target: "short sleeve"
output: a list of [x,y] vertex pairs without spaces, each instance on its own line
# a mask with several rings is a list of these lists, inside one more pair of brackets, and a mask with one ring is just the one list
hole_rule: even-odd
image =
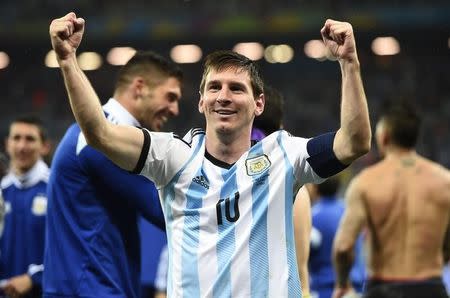
[[191,147],[185,142],[172,133],[158,132],[151,132],[143,128],[144,135],[148,133],[149,140],[149,144],[146,149],[144,142],[144,147],[140,157],[144,156],[142,166],[140,170],[140,174],[152,180],[158,188],[162,187],[168,183],[182,167],[188,159],[190,155]]

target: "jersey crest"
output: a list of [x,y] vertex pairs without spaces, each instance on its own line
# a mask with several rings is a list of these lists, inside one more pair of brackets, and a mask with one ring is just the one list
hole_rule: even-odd
[[267,155],[264,154],[256,157],[248,158],[245,162],[247,171],[247,175],[251,176],[258,175],[266,171],[270,167],[271,163]]
[[36,195],[38,196],[34,197],[32,205],[32,213],[37,216],[41,216],[46,214],[47,208],[47,199],[45,196],[41,195]]

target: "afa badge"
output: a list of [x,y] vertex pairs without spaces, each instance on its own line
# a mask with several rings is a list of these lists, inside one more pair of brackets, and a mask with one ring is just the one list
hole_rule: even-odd
[[271,163],[269,159],[266,155],[262,155],[256,157],[250,158],[245,161],[247,173],[250,176],[258,175],[264,172],[270,167]]
[[32,213],[37,216],[41,216],[46,214],[47,208],[47,199],[45,196],[41,195],[37,195],[33,200],[32,207]]

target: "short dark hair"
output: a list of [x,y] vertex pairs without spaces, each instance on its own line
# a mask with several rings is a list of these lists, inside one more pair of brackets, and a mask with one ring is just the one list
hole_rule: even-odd
[[118,73],[115,85],[115,90],[120,90],[129,85],[134,77],[141,76],[145,79],[150,86],[155,86],[163,80],[170,77],[173,77],[177,79],[181,82],[183,78],[182,72],[179,66],[173,62],[151,51],[138,51],[120,70]]
[[[46,141],[48,137],[48,133],[46,128],[42,119],[36,115],[32,114],[23,114],[25,115],[20,115],[14,118],[10,125],[12,125],[16,123],[24,123],[34,125],[38,127],[40,136],[42,141]],[[11,132],[8,132],[8,136],[9,134]]]
[[260,74],[259,69],[255,62],[245,56],[229,50],[223,50],[219,51],[216,51],[208,55],[205,59],[204,66],[204,70],[200,86],[200,93],[203,94],[205,86],[207,76],[212,70],[219,71],[225,70],[229,68],[234,68],[241,69],[248,72],[250,77],[250,80],[254,97],[258,96],[264,92],[264,86],[262,78]]
[[386,101],[383,105],[380,117],[380,121],[383,121],[390,133],[391,141],[395,145],[406,148],[414,148],[417,142],[420,130],[421,120],[417,110],[413,104],[404,100],[397,100],[395,101]]
[[340,186],[340,180],[338,176],[332,176],[322,183],[317,185],[317,189],[319,196],[335,196]]
[[267,135],[268,135],[280,129],[283,119],[283,113],[284,99],[282,94],[276,89],[271,86],[265,85],[264,88],[265,101],[264,112],[260,115],[256,117],[254,121],[253,126],[263,131]]

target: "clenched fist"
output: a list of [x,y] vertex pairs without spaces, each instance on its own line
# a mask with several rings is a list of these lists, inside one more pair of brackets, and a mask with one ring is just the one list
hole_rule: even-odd
[[321,34],[325,45],[331,56],[330,58],[333,58],[341,61],[350,62],[357,62],[358,60],[356,49],[355,38],[354,39],[353,29],[350,23],[337,21],[328,19],[321,30]]
[[71,12],[61,18],[55,19],[51,22],[49,31],[51,39],[52,46],[55,52],[59,62],[66,60],[71,57],[75,55],[76,50],[80,44],[83,35],[85,23],[84,19],[78,18],[75,13]]

